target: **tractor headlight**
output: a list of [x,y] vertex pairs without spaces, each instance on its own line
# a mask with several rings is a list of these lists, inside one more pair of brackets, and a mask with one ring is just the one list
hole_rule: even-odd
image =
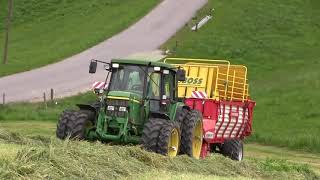
[[115,107],[113,106],[107,106],[107,110],[110,111],[114,111],[115,109]]
[[119,107],[119,111],[123,112],[127,111],[127,108],[125,107]]
[[159,67],[154,67],[154,71],[160,71],[162,69]]
[[113,63],[112,66],[114,68],[119,68],[119,64],[115,63]]

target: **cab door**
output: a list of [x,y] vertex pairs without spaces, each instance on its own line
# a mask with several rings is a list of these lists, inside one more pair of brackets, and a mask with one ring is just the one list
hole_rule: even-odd
[[173,71],[172,70],[168,70],[164,69],[162,75],[162,89],[161,106],[161,110],[167,114],[169,116],[170,116],[172,107],[175,103],[175,84],[176,80],[175,79],[175,75]]

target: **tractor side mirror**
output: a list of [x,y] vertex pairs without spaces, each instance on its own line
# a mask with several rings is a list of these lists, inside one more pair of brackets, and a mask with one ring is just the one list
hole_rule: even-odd
[[95,61],[91,61],[89,67],[89,73],[93,74],[96,73],[97,66],[97,62]]
[[178,81],[186,81],[186,71],[182,69],[178,69],[176,74],[177,80]]

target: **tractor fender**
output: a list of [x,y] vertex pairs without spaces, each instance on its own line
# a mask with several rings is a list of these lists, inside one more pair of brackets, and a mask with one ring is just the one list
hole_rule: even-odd
[[100,103],[96,103],[92,104],[77,104],[75,105],[81,109],[79,110],[86,110],[90,111],[94,113],[94,117],[97,117],[98,113],[99,115],[100,107]]
[[152,113],[151,111],[149,117],[152,118],[158,118],[165,119],[170,121],[170,117],[166,114],[161,112],[157,112],[153,111]]

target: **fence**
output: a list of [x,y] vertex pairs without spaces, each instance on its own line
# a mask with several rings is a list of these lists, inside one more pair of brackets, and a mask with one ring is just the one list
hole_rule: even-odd
[[[48,107],[48,103],[47,95],[44,91],[42,95],[43,99],[43,102],[45,106],[46,109]],[[52,103],[54,102],[54,96],[55,98],[54,92],[55,92],[53,88],[51,88],[50,91],[50,101],[48,102]],[[6,93],[2,93],[2,105],[5,106],[6,104],[6,99],[7,95]]]

